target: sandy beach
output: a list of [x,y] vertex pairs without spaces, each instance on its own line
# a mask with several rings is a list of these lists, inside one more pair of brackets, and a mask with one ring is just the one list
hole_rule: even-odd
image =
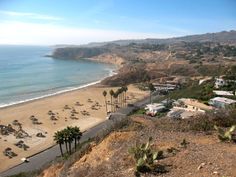
[[[102,93],[105,89],[108,93],[107,100],[110,100],[109,90],[115,90],[118,88],[105,87],[97,84],[92,86],[69,92],[58,95],[37,100],[0,109],[0,125],[6,125],[11,124],[12,128],[19,131],[20,127],[16,124],[19,122],[22,126],[22,135],[27,134],[28,136],[24,138],[16,138],[16,136],[12,134],[8,135],[0,135],[0,161],[5,163],[0,163],[0,172],[16,165],[22,163],[21,158],[30,156],[47,148],[54,145],[53,136],[56,130],[60,130],[68,126],[79,126],[82,132],[89,128],[98,124],[106,119],[105,99]],[[135,86],[131,85],[128,89],[127,95],[129,99],[126,101],[129,103],[135,102],[145,97],[149,93],[138,90]],[[9,158],[2,153],[8,146],[18,155],[15,157]],[[29,148],[25,150],[16,146],[14,144],[20,141],[21,139]],[[41,133],[46,137],[37,137],[37,133]],[[47,113],[51,110],[54,115],[52,120],[52,116]],[[34,124],[32,120],[36,118],[38,123]],[[74,109],[74,116],[71,117],[72,111]],[[68,108],[64,106],[68,104]],[[111,108],[108,105],[108,110]],[[15,119],[15,126],[13,123]],[[84,114],[83,111],[87,111]]]

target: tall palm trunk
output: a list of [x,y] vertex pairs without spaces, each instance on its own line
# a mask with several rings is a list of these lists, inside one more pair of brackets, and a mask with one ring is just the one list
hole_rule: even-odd
[[66,148],[67,154],[68,152],[68,144],[67,140],[65,142]]
[[63,155],[62,146],[61,142],[59,145],[61,154],[62,157]]
[[71,147],[71,141],[69,141],[69,154],[72,154]]
[[77,138],[74,138],[74,142],[75,150],[76,152],[77,144]]
[[106,110],[106,114],[108,112],[107,107],[107,100],[105,96],[105,102]]
[[111,112],[113,112],[113,108],[112,110],[113,105],[112,100],[112,95],[111,97]]

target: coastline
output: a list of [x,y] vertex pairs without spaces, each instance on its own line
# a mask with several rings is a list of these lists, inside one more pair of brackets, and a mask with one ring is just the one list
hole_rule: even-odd
[[[4,171],[18,164],[22,163],[20,159],[26,157],[31,156],[40,152],[55,144],[53,140],[53,136],[55,131],[60,130],[68,126],[80,126],[81,131],[85,131],[90,128],[93,127],[106,120],[106,112],[105,108],[104,97],[102,93],[105,89],[108,93],[112,89],[116,91],[117,87],[108,87],[97,83],[92,85],[70,91],[47,97],[6,107],[0,109],[0,124],[5,125],[12,124],[13,120],[18,120],[22,125],[23,130],[29,133],[30,137],[21,139],[16,139],[12,134],[7,136],[0,135],[0,142],[1,144],[0,151],[3,152],[5,148],[9,147],[19,155],[10,159],[2,154],[4,153],[0,153],[0,160],[7,162],[0,165],[0,171]],[[128,101],[128,103],[136,102],[144,97],[146,93],[139,90],[135,87],[131,85],[128,90],[127,94],[130,98]],[[64,105],[70,105],[68,106],[75,109],[79,112],[78,116],[78,120],[74,120],[70,118],[70,110],[64,110]],[[15,146],[14,144],[20,140],[22,140],[31,147],[26,151]],[[50,110],[58,114],[58,121],[52,121],[47,113]],[[34,125],[30,119],[29,119],[32,114],[43,124],[39,125]],[[96,101],[102,106],[97,110],[92,110],[91,107]],[[41,132],[46,135],[46,138],[40,138],[36,137],[36,134]],[[89,116],[85,116],[80,113],[84,110],[88,111],[90,114]],[[78,100],[84,106],[76,106],[75,104]],[[94,103],[89,103],[87,99],[91,99]],[[108,94],[108,101],[110,97]]]
[[[33,98],[25,99],[27,100],[18,101],[10,103],[4,104],[0,104],[0,110],[6,108],[14,106],[28,103],[38,100],[44,99],[50,97],[56,96],[62,94],[69,93],[67,92],[72,92],[78,90],[95,85],[99,84],[104,80],[117,74],[117,69],[115,70],[111,70],[108,76],[105,76],[105,77],[101,79],[87,84],[81,85],[77,87],[73,87],[68,89],[61,90],[54,93],[48,94]],[[96,61],[91,61],[94,62]]]

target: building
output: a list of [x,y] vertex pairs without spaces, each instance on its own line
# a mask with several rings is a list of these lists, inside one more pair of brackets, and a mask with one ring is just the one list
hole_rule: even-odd
[[198,101],[198,100],[186,98],[182,98],[180,99],[179,99],[173,103],[173,107],[167,115],[169,117],[179,119],[185,119],[193,117],[200,114],[204,114],[206,111],[214,109],[212,107],[204,104]]
[[235,106],[236,104],[236,100],[228,99],[230,98],[220,97],[217,97],[210,99],[209,104],[217,108],[226,108],[231,106]]
[[159,112],[161,112],[165,110],[167,108],[162,104],[158,103],[155,103],[151,104],[146,105],[146,107],[144,109],[146,110],[146,114],[149,115],[154,116]]
[[179,99],[173,103],[173,107],[186,110],[187,111],[194,111],[203,112],[214,109],[212,107],[202,103],[197,100],[188,98],[182,98],[180,99]]
[[198,112],[194,111],[196,112],[183,110],[176,108],[172,108],[174,109],[170,109],[172,110],[168,112],[167,117],[169,117],[175,119],[187,119],[195,116],[201,114],[201,112]]
[[233,91],[226,91],[214,90],[213,93],[218,96],[234,96]]
[[171,91],[175,90],[178,86],[179,85],[171,84],[167,83],[167,84],[153,83],[154,86],[156,90],[160,91],[164,91],[162,90],[167,91]]
[[222,78],[216,78],[215,83],[215,88],[217,88],[217,89],[223,86],[226,86],[230,84],[236,84],[236,81],[234,80],[226,80]]
[[227,85],[227,83],[224,79],[220,78],[216,78],[215,84],[215,88],[219,88],[223,86]]

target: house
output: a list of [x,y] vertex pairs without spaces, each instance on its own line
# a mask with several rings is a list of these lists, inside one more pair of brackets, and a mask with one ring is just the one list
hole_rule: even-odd
[[236,81],[234,80],[226,80],[221,77],[220,78],[216,78],[215,83],[215,88],[217,88],[217,89],[223,86],[226,86],[233,83],[234,84],[236,84]]
[[203,112],[214,109],[212,107],[202,103],[195,99],[186,98],[182,98],[180,99],[179,99],[173,103],[173,107],[186,110],[187,111],[194,111]]
[[217,108],[226,108],[231,106],[235,106],[236,104],[236,100],[228,99],[230,98],[220,97],[217,97],[210,99],[209,104]]
[[176,108],[172,108],[171,111],[168,112],[167,117],[170,117],[174,119],[185,119],[193,117],[202,113],[198,112],[196,112],[183,110]]
[[213,90],[213,93],[218,96],[234,96],[233,91],[223,91],[217,90]]
[[163,104],[157,103],[153,103],[151,104],[147,104],[145,108],[144,109],[146,110],[146,114],[153,116],[154,116],[159,112],[161,112],[165,110],[166,108]]
[[198,101],[198,100],[186,98],[183,98],[179,99],[173,103],[173,107],[169,113],[167,115],[168,117],[180,119],[185,119],[196,116],[196,115],[203,114],[206,112],[206,111],[214,109],[210,106],[208,106]]
[[215,88],[219,88],[223,86],[227,85],[227,83],[224,79],[220,78],[216,78],[215,84]]
[[165,84],[157,83],[153,83],[154,86],[156,90],[160,91],[164,91],[162,90],[167,91],[172,91],[174,90],[179,86],[175,84],[171,84],[167,83]]

